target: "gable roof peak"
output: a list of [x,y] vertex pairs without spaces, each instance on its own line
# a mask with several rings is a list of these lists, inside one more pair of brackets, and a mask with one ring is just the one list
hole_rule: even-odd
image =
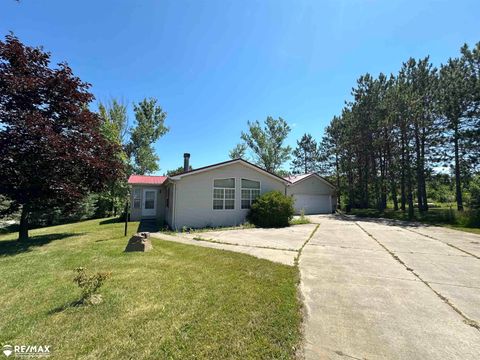
[[193,175],[197,173],[211,170],[231,164],[236,163],[241,163],[264,173],[267,175],[285,183],[289,183],[289,181],[284,178],[264,169],[259,166],[252,163],[242,158],[237,158],[206,166],[200,168],[177,174],[174,176],[168,178],[174,180],[178,180],[185,176]]

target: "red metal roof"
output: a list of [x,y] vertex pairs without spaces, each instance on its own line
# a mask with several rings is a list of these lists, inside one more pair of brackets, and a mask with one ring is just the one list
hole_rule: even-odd
[[159,185],[163,184],[167,179],[167,177],[165,176],[158,176],[138,175],[131,175],[128,180],[129,185],[130,184],[142,184]]

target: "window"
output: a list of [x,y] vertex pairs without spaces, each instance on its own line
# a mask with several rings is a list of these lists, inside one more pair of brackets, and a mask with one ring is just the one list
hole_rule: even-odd
[[133,208],[135,209],[139,209],[141,205],[141,188],[134,188],[133,191]]
[[230,210],[235,208],[235,178],[229,178],[225,179],[214,179],[213,200],[213,210]]
[[166,198],[165,196],[166,207],[169,208],[170,206],[170,191],[171,193],[170,189],[172,188],[168,187],[166,190]]
[[155,209],[155,198],[156,192],[154,191],[145,191],[145,209]]
[[252,203],[260,194],[260,182],[246,179],[241,179],[241,209],[250,209]]

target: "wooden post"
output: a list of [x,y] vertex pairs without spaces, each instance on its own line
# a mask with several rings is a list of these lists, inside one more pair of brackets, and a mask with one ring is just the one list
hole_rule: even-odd
[[129,207],[128,200],[127,200],[125,208],[125,223],[124,232],[124,236],[127,236],[128,222],[129,218],[128,213]]

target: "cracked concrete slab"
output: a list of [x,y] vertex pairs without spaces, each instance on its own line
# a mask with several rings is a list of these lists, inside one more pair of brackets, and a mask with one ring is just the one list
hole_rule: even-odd
[[317,225],[313,224],[305,224],[303,225],[297,225],[285,228],[263,229],[258,228],[242,229],[233,229],[206,231],[202,232],[180,233],[173,235],[162,233],[152,233],[151,236],[166,240],[178,242],[186,244],[213,248],[244,253],[260,258],[293,266],[295,258],[298,254],[299,250],[315,229]]
[[472,304],[480,304],[480,288],[473,288],[454,285],[446,284],[430,283],[430,285],[433,289],[452,301],[455,305],[458,308],[470,319],[476,320],[478,324],[480,318],[480,306],[472,306]]
[[[473,318],[477,317],[478,289],[464,287],[457,291],[453,285],[431,283],[431,289],[408,269],[410,262],[414,270],[434,280],[447,280],[456,284],[476,284],[480,273],[472,260],[479,261],[471,257],[457,256],[457,251],[440,242],[415,234],[389,222],[361,222],[361,226],[378,237],[387,250],[356,225],[354,221],[328,216],[316,216],[314,221],[320,223],[320,227],[305,247],[300,258],[301,288],[307,311],[305,323],[305,355],[307,359],[342,359],[346,358],[367,359],[477,359],[480,354],[480,331],[465,323],[465,319],[437,295],[436,291],[456,300],[454,304],[465,311],[465,315]],[[394,259],[392,253],[401,260]]]
[[478,258],[480,258],[480,235],[473,234],[442,227],[430,226],[406,226],[405,229],[430,237],[447,244],[447,243],[452,245],[462,250],[470,253],[474,255]]
[[197,238],[208,240],[212,240],[221,243],[257,247],[265,247],[278,249],[299,250],[303,244],[315,228],[316,224],[307,224],[303,225],[298,225],[285,228],[273,229],[263,229],[259,228],[241,229],[219,230],[178,234],[190,239]]
[[368,235],[364,233],[361,229],[356,226],[349,226],[343,223],[338,226],[333,226],[329,224],[321,224],[323,236],[320,238],[315,236],[309,241],[309,245],[314,245],[331,246],[349,248],[357,248],[367,250],[381,250],[376,244],[369,241],[360,241],[367,239]]
[[362,223],[362,226],[366,228],[371,235],[375,237],[381,237],[384,245],[385,245],[394,252],[417,253],[422,253],[457,256],[464,256],[467,254],[461,254],[455,249],[442,242],[414,233],[405,230],[397,227],[387,227],[383,225],[383,227],[373,226],[369,223]]
[[[349,278],[362,277],[384,277],[415,280],[415,277],[410,273],[405,271],[404,267],[398,263],[392,263],[390,255],[384,251],[377,245],[378,249],[374,250],[369,249],[324,247],[312,245],[309,242],[305,248],[300,260],[304,269],[305,280],[311,277],[314,279],[319,277],[328,278],[330,275],[335,277],[339,274],[348,274]],[[329,270],[326,272],[323,266],[317,267],[318,264],[329,263]],[[313,238],[320,238],[316,233]],[[320,228],[316,231],[320,231],[324,235]]]
[[[444,241],[400,228],[395,232],[388,229],[382,229],[385,225],[374,224],[370,222],[357,221],[365,230],[397,256],[423,280],[427,282],[432,288],[447,299],[456,308],[472,320],[480,324],[480,289],[480,260],[460,250],[447,245]],[[438,238],[447,238],[451,241],[456,239],[458,244],[468,238],[469,240],[476,237],[480,240],[480,236],[471,234],[455,234],[451,235],[452,231],[457,232],[449,229],[447,237],[436,228],[435,233]],[[412,249],[416,251],[407,252]]]
[[463,286],[476,287],[480,288],[480,261],[474,258],[466,256],[456,257],[434,254],[399,253],[397,254],[407,266],[411,268],[422,277],[425,281],[430,282],[448,283]]
[[258,258],[264,259],[292,266],[294,265],[294,260],[298,253],[297,251],[288,251],[276,249],[269,249],[227,244],[213,243],[211,242],[194,240],[181,235],[170,235],[162,233],[151,233],[151,236],[158,239],[190,245],[205,247],[248,254]]

